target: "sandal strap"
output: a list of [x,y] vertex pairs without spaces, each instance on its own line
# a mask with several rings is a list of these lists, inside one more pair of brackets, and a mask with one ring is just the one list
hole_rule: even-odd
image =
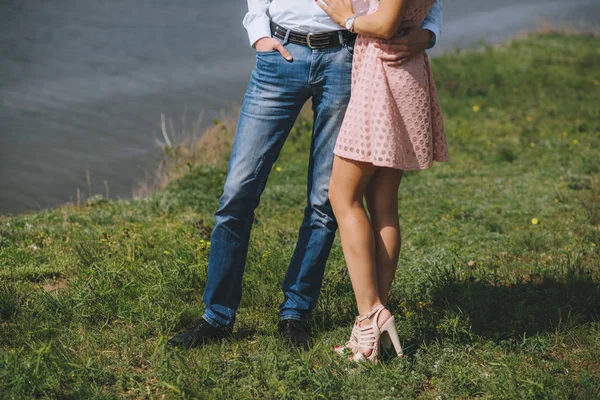
[[[380,328],[377,324],[377,317],[372,323],[362,327],[358,324],[366,319],[370,319],[374,316],[377,316],[385,307],[381,304],[379,304],[363,316],[357,317],[357,322],[355,326],[357,329],[357,341],[359,350],[355,354],[361,353],[360,349],[368,349],[372,351],[371,354],[375,354],[378,346],[378,341],[375,327]],[[357,356],[357,359],[364,358],[370,358],[372,357],[363,355],[361,356]]]
[[385,307],[382,305],[384,304],[380,304],[376,306],[366,314],[363,316],[358,316],[357,318],[357,322],[361,322],[367,319],[370,319],[371,317],[379,312],[381,312]]

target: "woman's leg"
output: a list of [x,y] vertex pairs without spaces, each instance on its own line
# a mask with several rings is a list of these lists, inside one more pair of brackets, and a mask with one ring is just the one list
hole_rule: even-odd
[[371,164],[346,159],[336,156],[334,160],[329,188],[329,198],[338,224],[343,250],[356,298],[359,315],[364,315],[381,303],[377,286],[377,271],[375,265],[373,230],[363,205],[364,192],[377,168]]
[[375,246],[375,261],[377,272],[377,284],[379,297],[382,304],[386,304],[390,288],[393,281],[398,263],[401,244],[401,236],[398,212],[398,190],[402,177],[403,171],[390,168],[378,168],[367,186],[365,196],[373,230]]
[[[373,234],[374,230],[363,206],[364,195],[373,178],[378,172],[378,168],[369,163],[363,163],[342,158],[335,156],[329,188],[329,198],[338,223],[343,249],[357,303],[359,315],[364,316],[382,302],[378,285],[378,271],[375,260],[375,242]],[[390,311],[385,309],[378,313],[378,326],[380,326],[391,317]],[[369,318],[362,321],[360,325],[364,327],[374,322]],[[362,348],[361,352],[368,356],[372,351],[367,348]],[[389,289],[389,282],[386,287],[386,294]],[[383,182],[389,182],[385,178]]]

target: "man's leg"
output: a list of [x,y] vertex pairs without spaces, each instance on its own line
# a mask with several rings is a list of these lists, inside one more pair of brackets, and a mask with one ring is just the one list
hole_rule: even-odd
[[298,241],[283,284],[284,300],[280,307],[280,316],[282,320],[290,320],[306,321],[310,313],[316,306],[322,282],[326,262],[334,240],[337,226],[328,198],[328,188],[333,158],[333,152],[338,133],[350,98],[351,76],[351,64],[352,58],[348,48],[337,48],[321,53],[314,59],[310,77],[313,100],[313,109],[315,116],[308,177],[308,203],[304,213],[304,219],[300,229]]
[[203,298],[206,307],[203,318],[215,327],[231,327],[235,320],[235,314],[241,300],[242,282],[254,214],[272,167],[275,162],[297,116],[310,94],[306,79],[310,61],[301,46],[287,45],[294,58],[293,62],[286,61],[278,52],[257,53],[257,63],[246,94],[235,138],[226,181],[219,208],[215,215],[216,222],[212,235],[208,271],[208,279]]

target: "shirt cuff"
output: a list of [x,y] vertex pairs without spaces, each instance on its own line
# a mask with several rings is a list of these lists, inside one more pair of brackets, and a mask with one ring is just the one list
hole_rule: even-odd
[[432,32],[434,36],[430,46],[427,48],[429,49],[433,48],[436,45],[438,37],[440,36],[440,31],[437,25],[433,23],[428,22],[424,22],[422,26],[421,25],[421,29],[428,30]]
[[271,37],[270,20],[268,16],[264,16],[255,19],[246,27],[250,43],[251,47],[260,39],[266,37]]

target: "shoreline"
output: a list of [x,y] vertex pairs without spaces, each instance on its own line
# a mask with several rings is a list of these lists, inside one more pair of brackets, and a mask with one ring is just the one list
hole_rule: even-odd
[[[34,212],[62,204],[67,203],[77,202],[77,191],[88,193],[89,184],[86,175],[86,170],[91,170],[92,186],[99,188],[94,192],[105,193],[107,183],[109,188],[109,192],[113,194],[112,198],[127,199],[134,197],[141,187],[148,186],[142,181],[156,173],[156,164],[160,166],[163,162],[160,149],[156,147],[150,148],[151,143],[161,136],[159,123],[148,124],[148,133],[142,142],[125,143],[125,146],[134,152],[125,152],[116,160],[111,160],[121,166],[120,173],[106,168],[103,155],[92,158],[83,156],[92,149],[79,145],[78,156],[80,168],[75,168],[66,172],[79,177],[80,184],[75,186],[65,183],[66,175],[58,175],[58,181],[56,185],[50,179],[41,179],[41,173],[37,171],[37,167],[29,166],[20,173],[27,171],[30,180],[35,176],[39,176],[37,185],[43,188],[47,188],[48,197],[51,204],[45,206],[41,203],[24,211],[5,211],[1,215],[13,215],[20,212]],[[205,126],[210,114],[199,113],[207,116],[203,124],[197,125],[194,121],[198,116],[185,111],[188,115],[180,117],[181,112],[171,114],[172,119],[176,121],[174,130],[187,131],[191,127],[185,124],[191,124],[192,136],[202,136],[203,128],[197,129],[198,126]],[[477,51],[476,47],[483,48],[490,46],[501,46],[509,41],[525,37],[532,34],[554,30],[551,24],[547,23],[530,33],[520,32],[514,37],[501,43],[488,45],[480,42],[476,43],[465,49],[453,50],[462,52]],[[22,183],[11,176],[7,182],[13,182],[3,190],[0,186],[0,196],[6,200],[14,193],[17,197]],[[590,27],[584,31],[597,36],[600,28]],[[124,172],[127,177],[127,189],[119,182]],[[441,56],[445,54],[434,50],[432,58]],[[567,32],[576,33],[582,33],[572,26]],[[192,122],[180,123],[180,119],[190,118]],[[20,208],[6,205],[5,209]],[[445,48],[446,53],[453,51],[449,48]],[[66,148],[71,144],[65,143],[62,147]]]

